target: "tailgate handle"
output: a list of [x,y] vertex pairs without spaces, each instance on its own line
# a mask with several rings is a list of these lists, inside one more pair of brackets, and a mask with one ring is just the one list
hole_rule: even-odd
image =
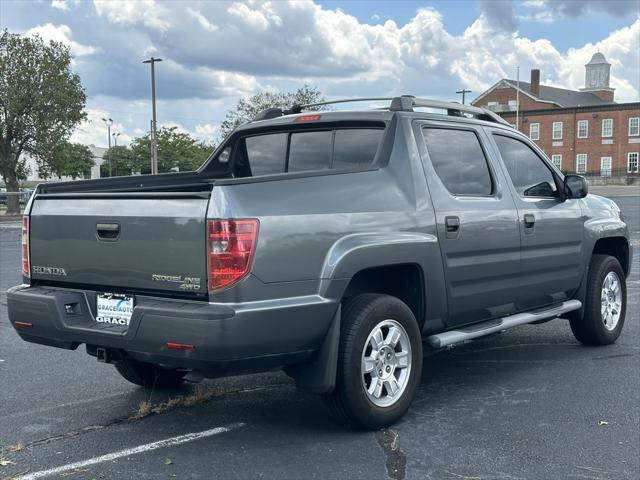
[[99,239],[104,240],[114,240],[118,238],[120,231],[120,225],[116,223],[99,223],[96,225],[97,231],[97,235]]

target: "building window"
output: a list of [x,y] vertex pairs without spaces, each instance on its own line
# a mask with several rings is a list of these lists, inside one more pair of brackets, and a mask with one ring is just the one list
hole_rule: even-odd
[[640,117],[630,117],[629,120],[628,135],[631,136],[639,136],[640,134]]
[[612,137],[613,135],[613,119],[603,119],[602,122],[602,137]]
[[562,155],[558,154],[553,154],[551,158],[553,164],[561,171]]
[[576,173],[581,174],[583,174],[587,172],[587,154],[577,154],[576,159]]
[[555,140],[560,140],[562,139],[563,129],[563,122],[553,122],[552,135],[552,139]]
[[588,136],[588,120],[580,120],[579,122],[578,120],[577,137],[580,138],[587,138]]
[[639,171],[639,153],[637,152],[630,152],[629,154],[628,152],[627,167],[627,172],[630,173],[638,173]]
[[494,107],[499,105],[499,102],[495,101],[489,101],[487,104],[487,106],[494,106]]
[[600,175],[608,177],[611,176],[612,164],[612,158],[610,157],[601,157],[601,168]]
[[529,135],[532,140],[539,140],[539,123],[531,123],[530,126],[530,133]]

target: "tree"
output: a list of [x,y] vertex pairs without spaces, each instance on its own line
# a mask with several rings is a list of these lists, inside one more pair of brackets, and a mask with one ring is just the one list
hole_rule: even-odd
[[228,111],[226,116],[220,127],[220,141],[224,140],[235,128],[253,119],[261,111],[268,108],[277,108],[286,109],[294,105],[300,105],[321,102],[325,100],[318,88],[306,84],[293,92],[262,92],[255,94],[248,98],[243,98],[238,101],[235,110]]
[[126,146],[115,146],[103,153],[103,162],[100,168],[100,177],[109,177],[109,160],[111,163],[111,174],[114,176],[126,176],[140,173],[141,165],[139,165],[131,149]]
[[[18,191],[18,180],[25,170],[25,161],[21,154],[28,153],[45,162],[50,158],[53,147],[62,140],[67,138],[75,126],[85,118],[84,108],[86,97],[78,75],[70,71],[71,57],[69,48],[58,42],[45,43],[39,36],[29,37],[9,33],[6,29],[0,34],[0,171],[9,192]],[[8,199],[7,214],[19,214],[19,204],[17,196],[10,195]]]
[[[162,127],[158,132],[158,172],[195,170],[205,161],[211,152],[212,147],[194,138],[187,133],[179,132],[177,127]],[[151,173],[151,162],[150,158],[151,146],[148,134],[143,137],[136,138],[131,143],[131,147],[137,168],[140,173]]]
[[95,164],[93,154],[87,146],[81,144],[62,141],[53,146],[45,161],[38,158],[39,175],[43,178],[48,178],[52,176],[63,177],[70,177],[74,180],[78,178],[86,178],[90,176],[91,169]]
[[[158,130],[158,171],[161,173],[173,171],[191,171],[197,169],[207,158],[214,148],[194,138],[187,133],[179,132],[176,127],[164,127]],[[148,134],[132,141],[131,148],[120,146],[111,148],[112,173],[117,175],[150,174],[150,138]],[[103,157],[105,161],[101,167],[101,176],[108,176],[108,150]]]

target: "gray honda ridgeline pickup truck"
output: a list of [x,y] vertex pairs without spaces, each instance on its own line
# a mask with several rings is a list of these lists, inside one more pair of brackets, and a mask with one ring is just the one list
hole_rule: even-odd
[[536,145],[495,114],[478,108],[405,96],[387,99],[388,109],[308,112],[319,104],[267,110],[233,132],[198,171],[39,185],[25,211],[22,236],[22,283],[7,293],[9,318],[22,340],[72,350],[83,344],[99,361],[112,364],[126,380],[148,388],[174,387],[184,381],[281,368],[302,388],[323,395],[333,414],[348,424],[374,429],[392,424],[406,412],[420,383],[423,353],[521,325],[566,318],[577,340],[588,345],[609,345],[619,337],[625,320],[626,288],[632,253],[627,227],[615,202],[588,193],[583,177],[562,174]]

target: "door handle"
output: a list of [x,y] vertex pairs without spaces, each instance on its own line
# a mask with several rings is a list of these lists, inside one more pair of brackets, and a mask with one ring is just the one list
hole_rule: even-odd
[[449,216],[445,218],[445,226],[446,234],[447,238],[451,238],[456,237],[458,233],[460,228],[460,221],[459,217],[455,216]]
[[534,227],[535,223],[535,216],[532,214],[525,214],[524,217],[524,227],[529,229]]
[[120,225],[116,223],[97,223],[96,226],[97,235],[100,240],[114,240],[118,238],[120,231]]

